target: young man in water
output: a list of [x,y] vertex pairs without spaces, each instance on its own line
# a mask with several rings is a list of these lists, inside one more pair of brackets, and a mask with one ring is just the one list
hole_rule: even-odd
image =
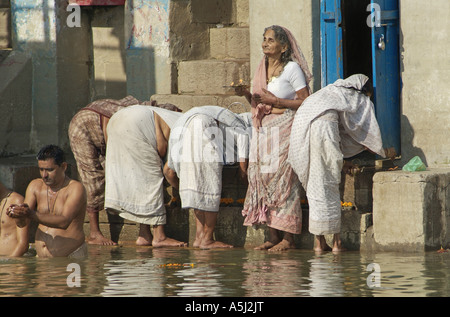
[[83,228],[86,206],[86,191],[80,182],[71,179],[65,175],[67,164],[64,153],[57,145],[47,145],[40,150],[37,157],[41,178],[31,181],[26,191],[24,204],[9,207],[7,214],[11,217],[16,218],[18,225],[25,222],[28,218],[39,223],[35,238],[35,247],[38,257],[75,257],[88,255]]
[[28,237],[28,223],[24,223],[21,227],[17,226],[14,220],[7,216],[7,212],[6,212],[11,205],[18,205],[23,203],[24,197],[17,193],[8,189],[0,181],[0,252],[0,256],[8,256],[13,257],[22,256],[28,249],[29,244]]

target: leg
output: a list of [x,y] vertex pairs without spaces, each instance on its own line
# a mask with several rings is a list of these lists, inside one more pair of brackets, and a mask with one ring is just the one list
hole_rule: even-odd
[[89,236],[87,240],[88,244],[103,245],[117,245],[117,243],[105,237],[104,236],[100,230],[99,223],[99,212],[95,211],[88,211],[89,222],[90,232]]
[[138,237],[136,241],[136,245],[141,246],[151,246],[152,244],[153,236],[150,230],[150,225],[142,224],[140,224],[139,232]]
[[205,224],[205,213],[202,211],[194,209],[194,213],[196,218],[196,234],[195,239],[193,245],[195,247],[200,247],[201,241],[202,241]]
[[268,250],[271,251],[284,251],[290,249],[295,249],[294,236],[292,233],[285,232],[282,241],[277,244]]
[[279,230],[269,227],[269,240],[267,241],[263,244],[255,248],[257,250],[266,250],[271,248],[281,242],[280,234]]
[[325,238],[324,235],[315,235],[314,250],[314,251],[318,252],[331,251],[331,248],[328,246]]
[[333,239],[333,246],[332,251],[335,252],[340,252],[345,251],[347,250],[343,247],[342,242],[340,238],[340,234],[339,233],[335,233]]
[[184,242],[181,242],[171,238],[168,238],[165,234],[164,229],[164,225],[156,225],[154,228],[154,234],[152,242],[153,247],[184,247],[188,245]]
[[195,210],[199,213],[203,213],[203,218],[204,220],[203,225],[203,229],[201,235],[201,240],[199,244],[200,248],[208,249],[213,248],[231,248],[234,246],[218,241],[214,240],[214,232],[215,226],[217,222],[218,212],[212,212]]

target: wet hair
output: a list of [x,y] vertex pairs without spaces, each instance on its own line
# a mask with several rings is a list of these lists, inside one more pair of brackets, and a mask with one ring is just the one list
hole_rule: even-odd
[[281,61],[283,65],[288,64],[286,63],[292,60],[291,54],[292,56],[292,50],[290,42],[288,37],[286,33],[282,27],[277,25],[273,25],[266,28],[265,28],[263,36],[269,30],[270,30],[274,31],[275,39],[279,41],[282,46],[286,45],[287,46],[287,50],[281,55]]
[[59,166],[66,161],[65,155],[63,151],[59,146],[55,145],[47,145],[43,147],[42,147],[38,153],[36,157],[36,159],[40,161],[44,161],[48,159],[54,159],[55,163]]
[[361,89],[357,89],[353,87],[347,87],[345,88],[351,89],[358,92],[370,97],[371,95],[372,97],[374,89],[373,86],[372,82],[369,78],[367,81]]

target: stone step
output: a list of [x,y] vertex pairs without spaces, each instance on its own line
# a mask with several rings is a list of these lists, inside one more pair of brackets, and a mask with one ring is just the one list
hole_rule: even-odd
[[237,83],[241,80],[245,83],[250,84],[250,64],[248,59],[228,59],[226,60],[206,60],[188,61],[180,62],[178,72],[178,94],[184,94],[207,95],[213,95],[234,94],[234,91],[227,87],[232,83]]
[[249,27],[222,27],[220,28],[210,28],[210,58],[221,60],[226,59],[250,59],[250,50]]
[[223,107],[227,108],[236,113],[250,112],[250,106],[246,99],[243,97],[228,95],[204,95],[186,94],[182,95],[178,94],[158,94],[152,96],[150,100],[156,100],[158,104],[169,103],[173,104],[180,108],[184,112],[185,112],[192,108],[197,106],[210,105],[214,105]]
[[[236,247],[241,247],[252,248],[261,245],[267,240],[268,234],[266,227],[256,228],[243,225],[242,206],[222,206],[219,211],[217,223],[215,229],[215,239],[228,243]],[[353,209],[348,210],[342,210],[342,227],[341,236],[343,243],[348,250],[361,250],[369,249],[373,243],[371,231],[372,221],[372,213],[362,213]],[[167,223],[164,228],[164,230],[167,236],[181,241],[188,242],[191,247],[195,239],[196,222],[195,215],[192,209],[184,210],[177,206],[167,207]],[[100,228],[105,237],[109,238],[116,233],[111,233],[110,230],[120,230],[118,241],[121,244],[133,243],[139,235],[139,224],[125,220],[121,229],[118,229],[117,222],[108,222],[105,211],[100,213]],[[297,248],[311,250],[314,244],[314,236],[308,232],[308,223],[309,211],[307,207],[302,207],[302,216],[303,220],[302,233],[295,236],[294,240]],[[85,234],[89,235],[89,224],[87,220],[84,226]],[[330,246],[332,242],[332,235],[327,235],[326,238]]]

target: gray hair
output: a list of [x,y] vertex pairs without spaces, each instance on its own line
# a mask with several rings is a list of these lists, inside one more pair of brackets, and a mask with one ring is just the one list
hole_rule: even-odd
[[284,64],[292,60],[292,56],[291,58],[292,52],[291,44],[288,37],[288,36],[282,27],[277,25],[273,25],[268,27],[264,29],[264,34],[269,30],[270,30],[274,31],[275,37],[276,40],[279,41],[282,46],[286,45],[287,46],[287,50],[281,55],[281,62]]

